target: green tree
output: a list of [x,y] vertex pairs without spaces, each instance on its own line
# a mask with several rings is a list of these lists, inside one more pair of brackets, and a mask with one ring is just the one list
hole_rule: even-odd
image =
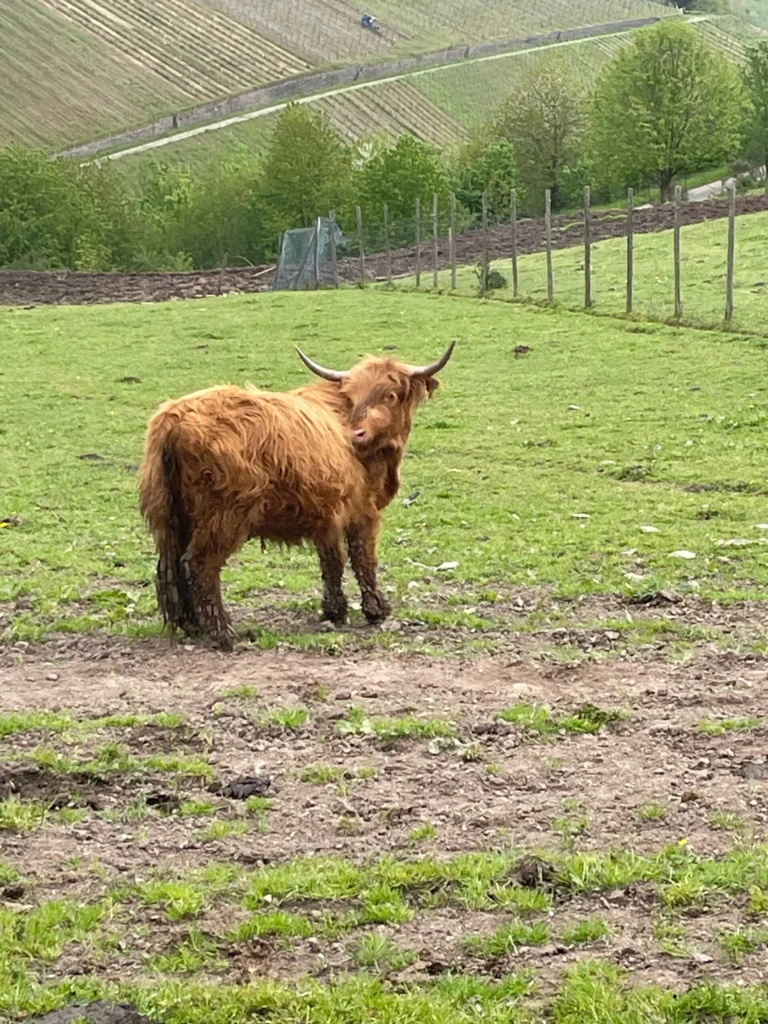
[[553,208],[560,207],[563,178],[566,168],[577,163],[581,157],[585,124],[585,91],[581,82],[561,58],[550,58],[536,65],[522,81],[519,88],[504,101],[495,119],[494,126],[497,137],[506,139],[512,144],[517,160],[520,180],[526,188],[533,209],[542,209],[545,189],[550,189]]
[[412,235],[406,225],[413,221],[416,197],[421,200],[426,223],[432,209],[433,195],[437,192],[443,212],[448,208],[451,194],[448,173],[440,151],[419,141],[410,135],[401,135],[394,146],[379,149],[362,168],[360,183],[360,203],[365,221],[370,224],[381,224],[384,204],[388,204],[393,226],[392,241],[412,241]]
[[761,42],[747,49],[746,60],[742,73],[744,85],[748,101],[748,115],[746,120],[745,141],[745,154],[756,163],[766,167],[766,186],[768,190],[768,42]]
[[622,187],[651,181],[658,186],[665,201],[676,176],[720,163],[738,151],[742,127],[743,92],[738,70],[710,46],[692,27],[676,20],[662,22],[638,33],[633,43],[622,50],[598,77],[591,112],[591,153],[594,166]]
[[277,241],[277,234],[286,229],[311,226],[317,216],[327,216],[330,209],[335,208],[341,221],[349,218],[349,212],[353,204],[355,176],[352,151],[333,128],[325,114],[311,112],[305,106],[292,104],[281,113],[265,156],[259,189],[265,212],[266,229]]
[[514,148],[507,139],[493,139],[486,130],[475,133],[459,153],[455,189],[457,200],[468,210],[476,215],[482,211],[482,194],[486,193],[490,215],[497,220],[504,219],[510,214],[511,189],[516,189],[519,206],[524,205],[526,193],[520,182]]

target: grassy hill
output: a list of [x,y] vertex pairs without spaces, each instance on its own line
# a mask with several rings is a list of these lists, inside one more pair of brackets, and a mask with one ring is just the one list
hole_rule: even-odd
[[0,7],[0,146],[14,141],[55,148],[140,125],[159,116],[318,67],[425,52],[453,44],[519,37],[550,30],[672,12],[652,0],[554,0],[540,7],[521,0],[494,7],[477,0],[439,0],[428,6],[388,0],[374,6],[384,28],[380,36],[359,27],[361,9],[345,0],[268,0],[255,4],[247,0],[106,0],[5,0]]

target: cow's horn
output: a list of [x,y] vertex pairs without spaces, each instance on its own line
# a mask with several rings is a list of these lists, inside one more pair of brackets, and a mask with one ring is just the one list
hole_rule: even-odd
[[447,363],[451,357],[457,341],[454,340],[440,359],[433,363],[426,366],[418,367],[410,367],[411,376],[424,377],[432,377],[442,369]]
[[316,363],[307,356],[297,347],[296,350],[302,360],[308,369],[320,377],[330,381],[339,382],[346,378],[348,372],[330,370]]

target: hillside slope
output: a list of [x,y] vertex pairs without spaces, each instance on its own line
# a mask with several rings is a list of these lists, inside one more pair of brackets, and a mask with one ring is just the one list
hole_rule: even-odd
[[544,6],[516,0],[493,6],[482,0],[435,0],[430,6],[397,0],[382,0],[374,8],[384,27],[380,35],[360,28],[361,9],[346,0],[97,0],[4,0],[0,6],[0,145],[17,142],[61,149],[78,142],[141,125],[158,117],[319,67],[429,52],[453,44],[471,44],[631,18],[673,14],[673,9],[651,0],[551,0]]

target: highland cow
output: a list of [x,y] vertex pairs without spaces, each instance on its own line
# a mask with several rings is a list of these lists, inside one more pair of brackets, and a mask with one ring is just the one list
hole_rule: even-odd
[[439,386],[435,375],[446,365],[455,347],[453,342],[442,357],[428,366],[414,367],[388,359],[368,357],[348,371],[327,370],[297,350],[302,361],[323,381],[282,394],[232,386],[216,386],[162,404],[149,422],[139,481],[141,511],[154,537],[158,552],[155,593],[166,625],[173,636],[178,628],[191,637],[206,636],[223,650],[233,650],[234,631],[221,599],[220,572],[230,556],[251,538],[291,545],[311,540],[318,551],[324,587],[322,617],[339,625],[347,620],[348,606],[342,587],[346,547],[360,588],[362,612],[371,624],[385,620],[392,610],[377,581],[377,543],[381,512],[394,498],[400,485],[400,465],[411,429],[414,410]]

